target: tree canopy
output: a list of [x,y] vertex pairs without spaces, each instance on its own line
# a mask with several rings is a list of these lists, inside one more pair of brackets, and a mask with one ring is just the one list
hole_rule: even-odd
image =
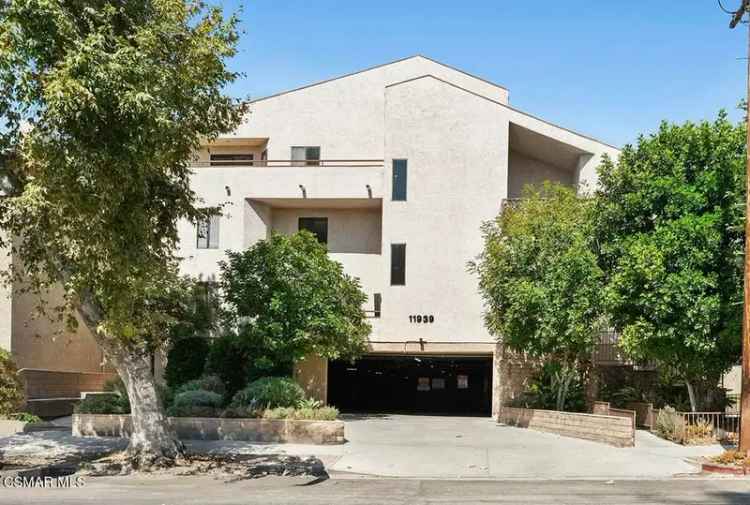
[[291,363],[312,354],[331,359],[356,357],[365,350],[366,339],[371,329],[365,318],[362,306],[367,299],[360,286],[359,280],[344,273],[341,264],[329,258],[326,248],[309,232],[301,231],[291,236],[275,234],[241,252],[229,252],[227,261],[221,263],[220,287],[223,294],[225,325],[254,351],[247,359],[265,362],[255,364],[258,368],[277,367],[279,363]]
[[600,264],[607,274],[606,307],[614,326],[621,331],[621,344],[632,357],[656,361],[663,367],[669,367],[688,381],[706,380],[715,384],[722,373],[738,360],[742,307],[745,129],[730,122],[724,112],[714,121],[679,125],[663,123],[654,135],[640,137],[635,146],[626,146],[617,161],[606,159],[600,167],[600,186],[595,199],[595,239],[600,248]]
[[7,197],[0,200],[0,226],[16,262],[9,278],[24,281],[32,290],[41,291],[60,282],[68,309],[77,309],[126,384],[133,409],[134,431],[130,450],[144,456],[143,463],[175,455],[175,446],[166,435],[165,418],[156,398],[147,353],[165,334],[160,302],[179,284],[176,253],[178,219],[203,219],[207,212],[196,208],[196,197],[189,185],[190,163],[201,142],[233,129],[242,117],[244,106],[224,93],[225,87],[238,76],[226,67],[226,60],[234,55],[237,39],[236,18],[224,19],[220,8],[208,8],[201,2],[175,0],[85,1],[14,0],[0,2],[0,158]]
[[558,359],[567,364],[574,364],[582,358],[588,358],[596,340],[602,315],[601,296],[603,276],[592,248],[590,220],[591,200],[578,198],[575,189],[547,182],[542,188],[526,187],[523,200],[505,207],[496,219],[483,225],[484,250],[472,269],[479,274],[479,288],[485,302],[485,322],[487,327],[503,344],[516,351]]

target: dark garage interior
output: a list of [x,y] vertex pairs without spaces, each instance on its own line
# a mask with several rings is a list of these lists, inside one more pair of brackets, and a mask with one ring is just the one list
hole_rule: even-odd
[[328,369],[328,402],[344,412],[374,412],[473,415],[491,415],[492,357],[400,356],[367,356],[353,362],[343,361],[330,361]]

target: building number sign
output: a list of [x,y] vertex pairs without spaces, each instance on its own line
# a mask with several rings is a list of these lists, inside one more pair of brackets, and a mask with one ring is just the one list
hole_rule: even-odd
[[434,315],[430,315],[424,314],[426,315],[409,315],[409,323],[421,323],[425,324],[430,323],[434,323],[435,319]]

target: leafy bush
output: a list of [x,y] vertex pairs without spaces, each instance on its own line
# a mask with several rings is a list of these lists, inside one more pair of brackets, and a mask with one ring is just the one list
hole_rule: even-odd
[[205,375],[187,382],[178,387],[175,391],[175,395],[178,395],[184,392],[200,390],[213,392],[223,397],[227,391],[221,378],[216,375]]
[[655,423],[655,430],[660,437],[677,442],[682,442],[685,431],[685,428],[683,416],[677,413],[674,408],[667,406],[660,410]]
[[286,377],[266,377],[257,380],[235,394],[232,400],[232,406],[252,406],[257,405],[268,409],[278,407],[292,407],[298,404],[304,397],[304,392],[300,385],[296,383],[293,379]]
[[326,406],[315,408],[297,408],[292,415],[291,419],[308,420],[334,420],[338,418],[339,414],[339,410],[334,407]]
[[258,409],[253,406],[229,406],[221,412],[221,417],[226,418],[255,418],[262,417],[263,411]]
[[23,385],[17,373],[17,369],[12,360],[10,353],[4,350],[0,349],[0,415],[7,416],[18,411],[24,402],[25,398]]
[[167,354],[167,363],[165,369],[165,378],[168,385],[173,388],[177,387],[200,377],[204,370],[207,357],[209,353],[209,339],[202,337],[189,337],[175,339]]
[[262,416],[265,419],[286,419],[291,417],[294,413],[295,409],[292,407],[278,407],[264,410]]
[[37,423],[42,421],[41,418],[33,414],[26,412],[18,412],[11,414],[7,417],[10,419],[27,423]]
[[222,396],[214,392],[202,390],[188,390],[175,395],[173,403],[167,410],[167,414],[174,417],[211,417],[216,416],[218,410],[222,403]]
[[532,380],[520,398],[512,402],[512,406],[527,408],[554,410],[561,410],[571,412],[584,412],[586,408],[584,391],[578,370],[563,367],[558,363],[548,363],[543,366]]
[[78,404],[75,409],[77,413],[88,414],[130,414],[130,406],[126,396],[125,398],[116,393],[110,394],[105,394],[89,395]]
[[323,407],[323,403],[318,400],[311,398],[300,400],[297,404],[297,409],[317,409]]
[[212,340],[206,363],[206,372],[219,376],[226,387],[226,396],[230,398],[249,383],[262,377],[291,375],[293,362],[290,356],[274,351],[263,335],[251,328],[246,328],[240,335],[226,334]]

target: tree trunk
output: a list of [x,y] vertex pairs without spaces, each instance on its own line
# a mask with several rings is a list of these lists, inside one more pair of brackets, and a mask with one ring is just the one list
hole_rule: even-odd
[[692,383],[686,380],[685,383],[688,392],[691,409],[692,413],[697,411],[697,405],[695,393]]
[[171,466],[175,460],[183,455],[183,446],[169,424],[157,391],[148,353],[128,349],[117,340],[102,333],[100,325],[103,318],[97,304],[92,300],[81,302],[80,312],[87,326],[115,368],[127,389],[131,410],[132,432],[128,449],[129,456],[134,467],[140,469],[162,466]]

